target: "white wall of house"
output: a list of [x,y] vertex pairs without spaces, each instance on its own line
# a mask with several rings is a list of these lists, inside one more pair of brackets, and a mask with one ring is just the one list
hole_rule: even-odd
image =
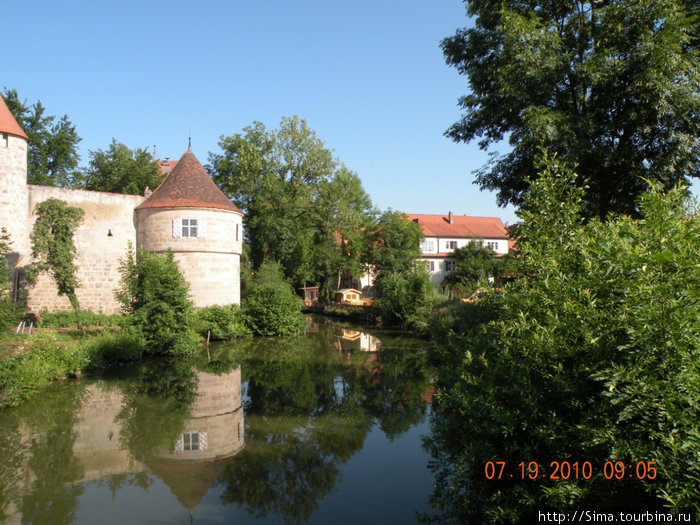
[[[452,253],[455,249],[465,247],[473,239],[465,238],[453,238],[431,237],[426,237],[420,246],[422,254]],[[508,239],[484,239],[481,243],[485,246],[489,246],[498,254],[508,254]]]

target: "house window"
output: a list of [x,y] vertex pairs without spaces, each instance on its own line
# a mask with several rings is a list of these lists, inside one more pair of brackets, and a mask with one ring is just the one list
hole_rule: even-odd
[[238,241],[240,240],[239,235],[239,224],[236,224],[235,237],[236,241]]
[[457,241],[447,241],[446,244],[446,249],[449,250],[453,250],[457,249]]
[[193,238],[197,238],[197,219],[182,219],[182,237],[185,238],[189,237]]
[[2,144],[4,147],[8,147],[9,143],[8,135],[6,134],[2,134]]
[[445,261],[445,271],[447,272],[454,271],[456,268],[456,261]]
[[430,252],[434,252],[435,250],[435,240],[433,239],[424,239],[424,240],[421,244],[421,251],[424,253]]
[[200,219],[184,218],[173,219],[172,224],[172,234],[173,238],[205,238],[205,228],[206,224],[204,220]]
[[498,242],[494,241],[489,241],[486,243],[488,248],[492,249],[494,252],[498,251]]
[[435,268],[435,265],[434,261],[424,261],[426,271],[433,272]]

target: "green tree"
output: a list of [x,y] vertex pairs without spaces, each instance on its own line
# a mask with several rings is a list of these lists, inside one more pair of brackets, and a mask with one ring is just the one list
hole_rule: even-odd
[[424,236],[421,227],[416,223],[408,220],[405,215],[388,210],[380,216],[374,227],[371,258],[375,268],[375,285],[380,296],[376,304],[382,314],[382,319],[385,324],[416,328],[427,316],[426,309],[431,288],[428,275],[423,268],[417,267],[417,260],[421,253],[419,245]]
[[442,47],[447,63],[469,78],[470,92],[458,101],[466,113],[445,133],[454,140],[468,142],[478,138],[483,150],[507,138],[513,150],[492,160],[477,173],[476,181],[482,189],[497,190],[499,203],[521,205],[530,180],[536,176],[537,145],[558,153],[560,161],[577,170],[577,183],[587,180],[589,184],[584,199],[584,215],[604,217],[611,211],[635,214],[636,199],[646,188],[645,178],[667,189],[688,178],[700,176],[700,99],[697,95],[700,84],[697,3],[684,0],[625,0],[613,2],[564,1],[544,3],[538,2],[467,0],[467,12],[475,20],[472,28],[458,30],[455,35],[443,40]]
[[[654,187],[638,198],[639,218],[620,215],[584,222],[581,217],[585,188],[572,184],[577,175],[545,154],[538,179],[530,184],[522,211],[519,271],[527,276],[506,286],[504,293],[471,307],[491,310],[481,323],[453,336],[451,348],[442,355],[431,452],[444,460],[434,495],[437,509],[449,510],[446,521],[521,523],[541,508],[572,509],[595,505],[599,508],[661,508],[663,504],[674,510],[700,510],[697,476],[700,471],[698,426],[700,331],[700,271],[696,256],[700,241],[700,226],[682,187],[665,193]],[[535,485],[507,479],[497,484],[484,482],[484,462],[495,459],[515,466],[526,456],[548,470],[551,461],[589,460],[598,475],[560,480],[543,479]],[[636,480],[636,472],[612,485],[599,474],[607,460],[635,467],[639,461],[654,461],[657,474],[653,482]]]
[[75,290],[80,285],[76,275],[77,268],[75,262],[77,255],[77,250],[74,243],[74,235],[84,216],[84,210],[68,206],[65,202],[54,198],[38,203],[35,209],[37,218],[30,236],[32,247],[32,255],[35,260],[28,272],[29,282],[34,282],[40,273],[46,271],[50,272],[57,286],[58,294],[67,296],[75,314],[78,329],[81,329],[80,305]]
[[128,251],[120,266],[121,280],[116,296],[122,306],[123,313],[128,314],[127,325],[143,338],[149,352],[174,356],[192,355],[196,348],[196,337],[191,324],[193,317],[193,306],[188,297],[189,285],[180,272],[172,252],[168,251],[162,254],[152,253],[140,248],[137,259],[130,245]]
[[506,263],[503,258],[497,258],[493,250],[483,244],[481,240],[472,240],[465,246],[455,250],[453,254],[456,259],[456,267],[451,273],[447,274],[445,279],[448,285],[458,292],[460,296],[465,296],[473,292],[480,286],[487,284],[489,277],[498,277],[505,271]]
[[422,229],[418,224],[409,220],[406,215],[388,210],[381,215],[374,226],[371,258],[375,265],[378,273],[399,273],[411,270],[415,267],[416,261],[421,256],[420,244],[424,237]]
[[[257,121],[237,135],[221,138],[219,144],[223,153],[209,155],[209,169],[213,179],[245,214],[247,241],[250,247],[250,259],[255,270],[268,262],[278,262],[282,266],[285,276],[300,284],[311,282],[322,283],[337,275],[339,263],[357,266],[355,261],[360,251],[355,239],[365,224],[364,214],[370,214],[371,204],[357,176],[339,163],[302,118],[283,118],[278,129],[270,131]],[[337,236],[342,237],[345,242],[338,242]]]
[[132,150],[113,139],[107,151],[99,150],[90,152],[90,163],[85,173],[83,188],[89,190],[142,195],[147,187],[153,190],[159,185],[163,177],[157,164],[146,150],[139,148]]
[[77,168],[79,160],[77,148],[81,139],[78,135],[74,126],[66,114],[57,121],[55,116],[45,115],[45,109],[39,100],[29,107],[26,101],[20,101],[17,91],[5,88],[2,95],[10,111],[29,138],[28,150],[27,183],[48,186],[75,187],[79,185],[81,177]]

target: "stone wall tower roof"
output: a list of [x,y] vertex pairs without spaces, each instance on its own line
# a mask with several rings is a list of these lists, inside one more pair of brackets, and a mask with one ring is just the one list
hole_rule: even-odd
[[25,132],[21,128],[8,108],[2,96],[0,96],[0,133],[5,133],[23,138],[28,141],[29,139]]
[[215,184],[192,152],[187,150],[182,156],[175,167],[153,193],[140,205],[136,209],[185,207],[190,208],[211,208],[241,212]]

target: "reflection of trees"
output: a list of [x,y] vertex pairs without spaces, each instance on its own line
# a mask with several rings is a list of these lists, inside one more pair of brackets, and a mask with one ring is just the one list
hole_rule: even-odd
[[[424,440],[424,446],[432,457],[431,468],[435,475],[434,490],[430,500],[435,514],[423,517],[422,522],[436,524],[467,523],[537,523],[537,511],[563,511],[588,508],[603,512],[614,512],[635,510],[662,511],[660,501],[646,493],[645,487],[654,481],[631,479],[604,479],[603,467],[608,455],[594,439],[587,439],[585,425],[572,423],[579,415],[572,412],[555,411],[546,405],[559,395],[556,389],[534,388],[535,378],[521,363],[511,363],[508,369],[485,371],[485,365],[474,358],[469,373],[482,366],[482,374],[477,377],[449,365],[442,369],[437,388],[452,395],[436,398],[431,415],[431,432]],[[550,479],[541,475],[552,473],[551,461],[575,463],[591,462],[593,477],[584,480],[581,469],[577,480],[573,468],[569,479]],[[501,479],[487,480],[484,469],[486,461],[504,461],[509,468]],[[521,480],[520,462],[527,463],[537,461],[539,478]],[[454,352],[454,359],[459,359],[464,353]]]
[[237,345],[247,386],[246,415],[246,449],[229,465],[220,479],[225,484],[224,502],[237,504],[259,518],[271,513],[279,515],[287,522],[303,522],[309,518],[318,503],[336,484],[342,465],[363,447],[364,441],[376,418],[384,432],[392,439],[403,433],[425,416],[425,404],[422,398],[427,385],[424,354],[411,339],[382,336],[382,351],[378,353],[354,352],[350,355],[331,345],[337,338],[334,324],[319,323],[317,332],[306,337],[257,339]]
[[121,438],[123,447],[129,450],[135,459],[143,462],[152,457],[159,449],[172,447],[181,433],[189,416],[189,408],[197,394],[197,379],[192,362],[186,359],[168,360],[163,358],[139,364],[133,374],[122,383],[122,389],[124,393],[124,407],[116,419],[121,422]]
[[0,429],[0,438],[3,444],[0,448],[0,502],[2,506],[0,517],[7,517],[5,513],[9,510],[22,513],[24,522],[32,523],[73,523],[78,505],[78,498],[82,493],[82,488],[75,482],[81,479],[83,473],[80,465],[72,453],[76,435],[74,430],[77,414],[81,406],[84,389],[81,385],[60,384],[47,388],[40,396],[36,396],[17,408],[3,414],[3,425]]

